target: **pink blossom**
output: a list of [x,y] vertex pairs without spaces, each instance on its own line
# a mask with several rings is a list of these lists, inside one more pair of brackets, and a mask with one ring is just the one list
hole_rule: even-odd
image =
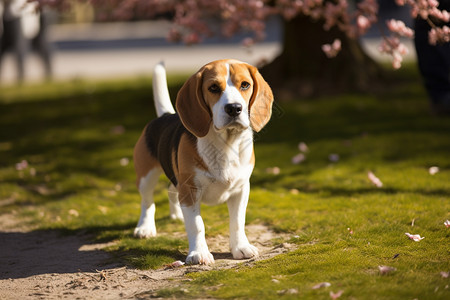
[[368,18],[362,15],[358,16],[357,20],[357,24],[360,28],[365,29],[369,27],[370,26],[370,22],[369,22]]
[[446,26],[444,26],[440,28],[438,27],[432,28],[429,33],[429,43],[433,45],[435,45],[439,43],[445,43],[450,42],[450,27]]
[[402,56],[404,56],[408,54],[409,52],[408,48],[402,43],[400,43],[397,48],[398,53]]
[[325,44],[322,46],[322,50],[323,50],[327,57],[331,58],[336,56],[341,50],[341,42],[339,39],[335,39],[332,44]]
[[381,53],[385,53],[391,55],[393,59],[392,63],[393,67],[393,68],[397,69],[401,67],[401,64],[403,60],[403,56],[407,54],[408,50],[405,45],[401,43],[398,37],[394,36],[389,36],[391,37],[384,37],[382,42],[380,46],[379,45],[379,50]]
[[448,220],[447,219],[444,223],[444,225],[447,227],[445,228],[449,228],[450,226],[450,221]]
[[387,25],[390,31],[394,32],[401,36],[409,37],[409,38],[413,37],[414,33],[414,31],[410,28],[405,25],[404,22],[397,20],[392,19],[388,21],[387,20]]

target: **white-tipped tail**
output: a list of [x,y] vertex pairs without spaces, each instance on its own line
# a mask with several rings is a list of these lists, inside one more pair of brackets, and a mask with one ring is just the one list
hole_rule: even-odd
[[158,118],[159,117],[166,113],[174,114],[175,112],[174,108],[171,102],[167,84],[166,73],[165,67],[162,61],[155,66],[153,74],[153,90],[154,102],[157,114]]

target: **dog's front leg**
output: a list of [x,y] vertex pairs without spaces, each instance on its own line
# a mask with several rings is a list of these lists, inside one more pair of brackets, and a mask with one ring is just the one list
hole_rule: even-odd
[[253,257],[258,256],[258,249],[250,244],[245,233],[245,225],[246,209],[248,201],[250,189],[249,181],[242,189],[239,193],[230,198],[227,203],[229,212],[230,220],[230,249],[234,259],[240,259],[249,258]]
[[188,236],[189,246],[189,253],[186,259],[186,264],[203,264],[208,265],[214,263],[214,259],[212,255],[209,251],[205,238],[205,227],[202,218],[200,214],[200,201],[196,201],[193,205],[187,206],[182,205],[181,207],[183,214],[185,225],[186,231]]

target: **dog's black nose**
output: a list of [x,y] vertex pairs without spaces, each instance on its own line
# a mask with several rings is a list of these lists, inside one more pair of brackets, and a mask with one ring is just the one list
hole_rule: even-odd
[[229,116],[233,117],[237,117],[242,111],[242,105],[238,103],[234,103],[232,104],[228,104],[224,106],[225,111]]

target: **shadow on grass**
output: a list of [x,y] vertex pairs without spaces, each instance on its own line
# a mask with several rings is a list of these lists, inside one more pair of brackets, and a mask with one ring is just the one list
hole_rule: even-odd
[[0,232],[1,253],[0,258],[0,280],[9,278],[14,279],[38,275],[55,273],[59,274],[66,273],[92,272],[129,265],[142,269],[155,269],[178,260],[184,261],[186,254],[179,250],[187,248],[187,242],[181,239],[166,237],[157,237],[144,240],[133,238],[129,229],[134,227],[134,223],[128,224],[105,226],[92,226],[77,230],[61,229],[38,230],[27,232]]
[[56,230],[38,230],[29,232],[0,232],[0,242],[1,246],[0,263],[0,279],[10,279],[24,278],[35,275],[59,273],[95,272],[96,269],[107,269],[119,266],[119,264],[111,259],[111,255],[103,251],[93,248],[89,248],[90,240],[84,235],[61,235],[61,232]]

